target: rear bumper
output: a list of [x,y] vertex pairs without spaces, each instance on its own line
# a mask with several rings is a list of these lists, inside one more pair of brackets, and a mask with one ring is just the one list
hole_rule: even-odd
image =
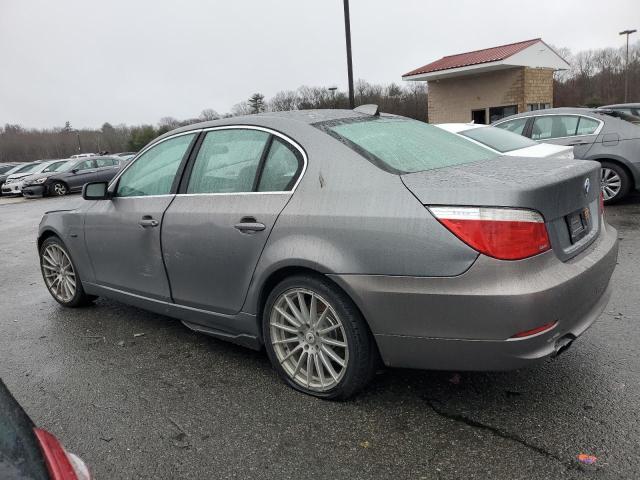
[[[504,262],[483,256],[465,273],[456,277],[398,277],[367,275],[332,275],[333,279],[351,296],[364,314],[374,335],[385,365],[396,367],[453,370],[507,370],[521,367],[553,354],[584,332],[596,319],[606,306],[610,295],[609,282],[617,260],[617,231],[606,225],[598,239],[583,252],[567,262],[561,262],[552,251],[522,261]],[[549,322],[557,322],[554,328],[537,335],[516,340],[509,338],[517,333],[533,329]]]
[[46,192],[46,188],[42,184],[37,186],[26,186],[22,188],[22,192],[23,196],[31,198],[37,197],[41,197],[45,196]]

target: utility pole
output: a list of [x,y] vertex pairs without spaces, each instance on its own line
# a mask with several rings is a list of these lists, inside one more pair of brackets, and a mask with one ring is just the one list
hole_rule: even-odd
[[351,46],[350,20],[349,11],[349,0],[343,0],[344,6],[344,12],[345,30],[346,40],[347,60],[348,74],[349,100],[349,104],[351,109],[355,108],[354,90],[353,83],[352,59]]
[[627,103],[628,101],[628,85],[629,63],[629,38],[630,34],[634,33],[638,30],[634,29],[632,30],[626,30],[618,33],[621,35],[626,35],[626,50],[625,73],[625,81],[624,102]]

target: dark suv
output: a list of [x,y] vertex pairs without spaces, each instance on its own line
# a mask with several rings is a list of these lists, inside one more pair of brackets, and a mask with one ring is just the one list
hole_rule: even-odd
[[22,192],[25,197],[41,197],[49,195],[62,196],[68,193],[81,191],[85,183],[100,181],[109,181],[115,176],[122,164],[122,158],[107,156],[96,156],[88,158],[71,159],[60,169],[54,172],[39,174],[26,178],[23,185]]

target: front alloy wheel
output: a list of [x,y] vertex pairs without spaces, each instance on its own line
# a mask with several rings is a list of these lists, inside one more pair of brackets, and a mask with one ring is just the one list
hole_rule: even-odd
[[365,386],[375,372],[378,356],[375,344],[364,319],[349,297],[334,284],[324,277],[316,274],[301,274],[284,279],[272,290],[266,302],[263,315],[263,336],[267,353],[275,369],[290,386],[305,393],[327,399],[346,399]]
[[52,188],[52,192],[57,196],[62,196],[66,195],[68,191],[66,185],[61,182],[57,182],[53,184]]
[[87,304],[96,298],[85,293],[81,282],[74,264],[63,242],[58,237],[52,236],[45,239],[40,248],[40,262],[41,270],[45,284],[50,293],[56,301],[64,306],[71,307],[76,307]]

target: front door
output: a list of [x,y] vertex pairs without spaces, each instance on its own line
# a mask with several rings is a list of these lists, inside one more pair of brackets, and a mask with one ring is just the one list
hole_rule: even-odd
[[238,312],[242,307],[255,268],[273,226],[290,197],[293,186],[302,169],[303,159],[301,152],[286,140],[268,131],[238,127],[213,130],[206,133],[186,181],[165,214],[162,230],[164,257],[175,303],[200,309],[229,314]]
[[95,160],[91,159],[87,159],[77,164],[73,169],[70,176],[66,177],[65,180],[71,190],[76,191],[81,190],[84,184],[94,181],[96,166]]
[[87,212],[85,218],[85,236],[87,249],[92,263],[97,284],[156,299],[171,301],[171,295],[162,257],[160,234],[164,212],[173,200],[180,170],[196,135],[192,133],[165,140],[152,147],[136,159],[109,189],[113,191],[113,199],[97,201]]

